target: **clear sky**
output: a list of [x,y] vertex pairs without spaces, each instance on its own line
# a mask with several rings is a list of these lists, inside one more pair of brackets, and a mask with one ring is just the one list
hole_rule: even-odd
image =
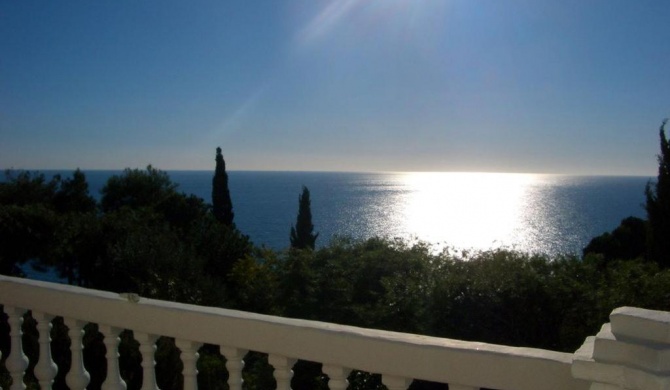
[[118,169],[153,165],[161,169],[213,169],[216,146],[222,147],[229,170],[444,171],[536,172],[587,174],[656,174],[659,124],[670,114],[670,0],[282,0],[188,1],[154,0],[64,1],[0,0],[0,168],[47,169]]

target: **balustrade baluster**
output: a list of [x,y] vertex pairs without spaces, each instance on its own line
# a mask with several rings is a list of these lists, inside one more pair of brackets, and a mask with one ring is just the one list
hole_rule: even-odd
[[405,390],[409,387],[412,382],[412,379],[401,377],[392,376],[386,375],[382,375],[382,383],[390,390]]
[[34,369],[35,376],[38,380],[41,389],[44,390],[51,389],[55,377],[58,371],[58,368],[52,358],[51,349],[51,337],[50,333],[52,328],[52,321],[54,316],[43,313],[33,312],[33,317],[37,323],[36,327],[38,331],[39,337],[38,341],[39,345],[39,359]]
[[4,310],[8,317],[8,323],[10,327],[10,334],[11,346],[10,353],[6,361],[6,367],[9,372],[12,379],[10,390],[21,390],[26,388],[23,379],[25,371],[28,366],[28,359],[23,352],[22,345],[22,331],[21,326],[23,322],[23,315],[27,310],[18,308],[10,306],[5,306]]
[[134,338],[138,341],[140,345],[139,349],[142,355],[143,381],[141,390],[159,390],[156,382],[155,369],[155,359],[154,359],[156,348],[155,342],[156,343],[158,336],[140,332],[134,332]]
[[343,367],[324,364],[322,370],[329,378],[328,386],[330,390],[343,390],[347,389],[349,383],[347,378],[352,369],[345,368]]
[[269,355],[268,360],[270,365],[274,367],[273,375],[277,383],[276,390],[291,390],[291,380],[293,376],[292,366],[296,363],[296,359],[291,359],[283,356],[277,355]]
[[101,387],[102,390],[111,390],[126,389],[126,384],[120,374],[118,359],[119,358],[118,347],[120,340],[119,335],[122,329],[106,325],[99,325],[99,330],[104,336],[103,342],[106,348],[107,370],[107,376]]
[[220,349],[221,353],[226,359],[226,368],[229,374],[228,383],[230,390],[241,390],[243,382],[242,375],[242,370],[244,367],[244,358],[248,351],[246,350],[230,347],[221,346]]
[[64,322],[68,328],[68,332],[71,342],[70,348],[71,354],[71,365],[69,371],[65,378],[66,383],[71,390],[85,390],[90,381],[90,375],[86,370],[83,361],[83,347],[82,338],[84,334],[83,328],[85,323],[81,321],[65,317]]
[[449,387],[449,389],[452,390],[479,390],[479,388],[477,387],[468,386],[464,385],[452,384],[450,382]]
[[184,380],[183,390],[197,390],[197,376],[198,372],[196,366],[199,355],[197,351],[202,344],[191,341],[181,340],[176,340],[176,345],[181,351],[180,357],[183,363],[183,370],[182,372]]

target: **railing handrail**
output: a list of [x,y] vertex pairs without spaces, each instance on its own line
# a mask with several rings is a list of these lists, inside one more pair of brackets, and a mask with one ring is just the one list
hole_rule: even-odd
[[329,323],[272,316],[226,309],[200,306],[143,298],[135,303],[114,293],[72,286],[5,276],[0,276],[0,304],[8,305],[69,318],[179,339],[256,351],[388,375],[480,387],[503,389],[588,389],[588,382],[573,378],[570,372],[573,354],[530,348],[513,347],[354,327]]

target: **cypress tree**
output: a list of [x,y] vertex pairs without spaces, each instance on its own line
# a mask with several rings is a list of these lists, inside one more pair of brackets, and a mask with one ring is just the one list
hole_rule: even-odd
[[213,179],[212,194],[213,214],[216,219],[227,226],[232,226],[234,216],[232,203],[228,186],[228,176],[226,172],[225,164],[220,147],[217,147],[216,152],[216,165]]
[[659,131],[661,153],[657,156],[659,165],[658,172],[658,177],[656,183],[648,183],[646,187],[646,208],[649,225],[648,244],[648,255],[651,260],[655,261],[664,268],[670,266],[670,146],[666,137],[664,129],[667,122],[667,118],[662,124]]
[[301,249],[315,249],[315,242],[318,236],[318,233],[314,234],[313,229],[311,210],[310,192],[306,186],[303,186],[302,194],[299,197],[299,210],[296,225],[291,227],[290,239],[292,248]]

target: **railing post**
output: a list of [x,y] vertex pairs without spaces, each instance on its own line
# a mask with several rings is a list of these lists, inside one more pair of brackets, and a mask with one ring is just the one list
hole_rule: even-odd
[[10,327],[10,334],[11,346],[10,353],[6,361],[6,367],[10,374],[12,379],[10,390],[22,390],[26,388],[23,379],[25,371],[28,366],[28,359],[23,352],[22,343],[22,331],[21,326],[23,322],[23,315],[26,310],[10,306],[5,306],[4,310],[8,316],[8,323]]
[[349,384],[347,379],[351,369],[346,368],[339,366],[323,364],[322,370],[329,378],[328,386],[330,390],[346,390]]
[[84,322],[69,318],[65,318],[64,322],[68,329],[68,334],[71,340],[71,344],[70,348],[71,352],[71,363],[70,370],[66,376],[66,383],[71,390],[85,390],[90,381],[90,375],[86,370],[83,361],[83,346],[82,339],[84,332],[83,327],[85,324]]
[[120,374],[118,359],[119,358],[118,347],[120,340],[119,335],[122,329],[106,325],[99,325],[100,332],[105,336],[103,342],[106,348],[107,370],[107,376],[101,387],[102,390],[113,390],[126,389],[126,384]]
[[143,380],[141,390],[158,390],[155,373],[155,356],[157,336],[141,332],[134,332],[134,337],[140,344],[139,349],[142,356]]
[[230,390],[242,390],[243,381],[242,376],[242,370],[244,367],[244,358],[248,351],[246,350],[237,348],[220,346],[221,353],[226,359],[225,365],[229,375],[228,382]]
[[583,345],[574,355],[572,365],[572,373],[573,377],[591,382],[591,389],[645,390],[650,389],[670,389],[670,353],[670,313],[629,307],[623,307],[614,310],[610,315],[610,323],[603,325],[599,333],[594,337],[588,337]]
[[183,370],[182,372],[184,380],[183,390],[197,390],[197,376],[198,372],[196,367],[199,356],[197,351],[202,344],[196,342],[184,340],[176,340],[176,345],[181,351],[180,357],[183,363]]
[[83,354],[84,346],[82,342],[82,337],[84,334],[84,322],[70,318],[63,318],[64,322],[68,329],[67,333],[70,338],[70,352],[72,353],[72,357],[70,365],[70,370],[65,377],[65,382],[71,390],[84,390],[91,380],[91,377],[84,366],[84,356]]
[[[412,384],[412,379],[387,375],[382,375],[382,383],[390,390],[406,390]],[[450,385],[450,389],[453,390],[451,387]]]
[[296,359],[291,359],[283,356],[277,355],[269,355],[268,360],[269,364],[273,366],[274,370],[273,375],[277,383],[276,390],[291,390],[291,380],[293,376],[292,366],[296,363]]
[[51,349],[51,337],[50,333],[52,328],[52,321],[54,317],[45,313],[33,312],[33,317],[37,323],[37,328],[39,336],[39,359],[34,369],[35,376],[38,380],[42,390],[50,390],[52,386],[55,377],[58,371],[58,368],[52,358]]

